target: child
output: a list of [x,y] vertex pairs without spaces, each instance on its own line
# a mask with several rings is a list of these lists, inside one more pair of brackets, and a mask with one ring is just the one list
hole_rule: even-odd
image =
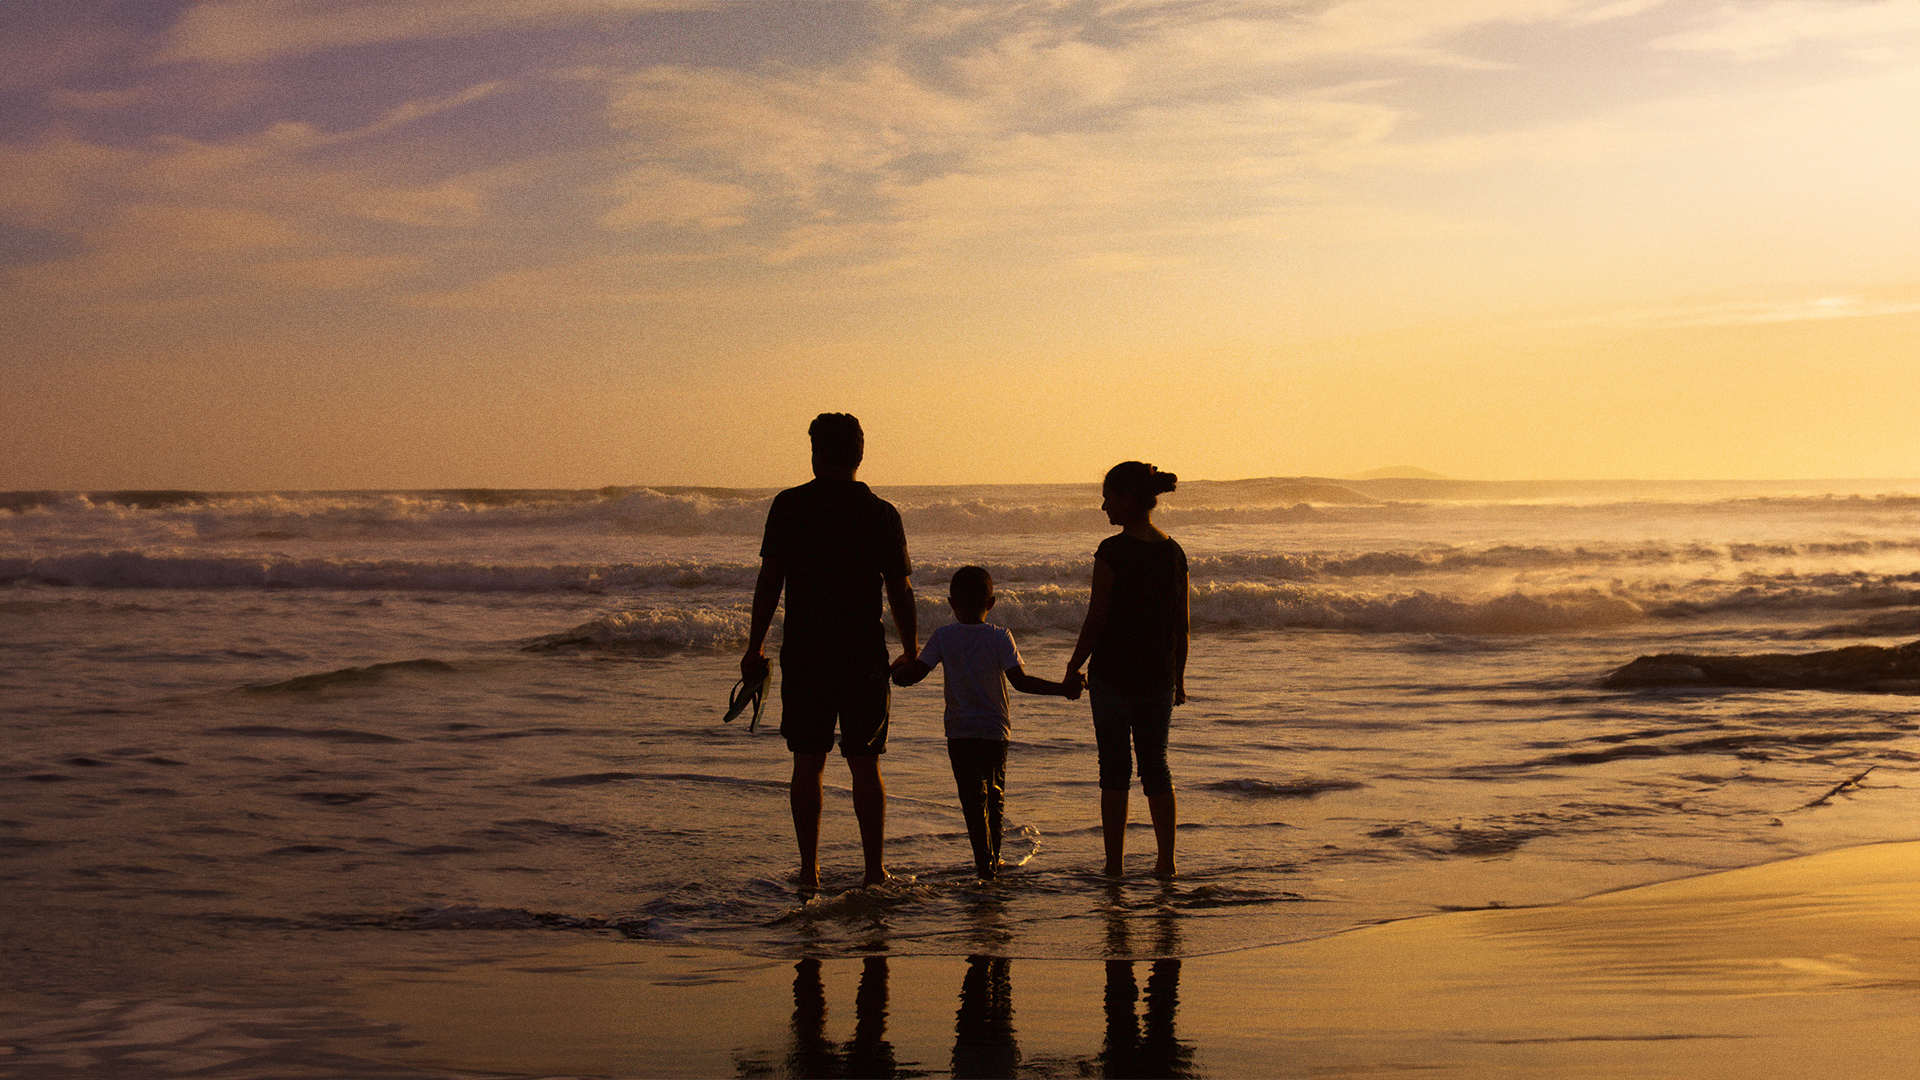
[[1021,692],[1079,698],[1080,682],[1056,683],[1025,675],[1017,648],[1008,630],[984,622],[984,616],[995,604],[992,579],[984,568],[968,565],[955,572],[950,588],[950,605],[958,622],[935,629],[916,660],[905,660],[895,668],[894,681],[903,687],[922,681],[934,666],[945,662],[945,730],[949,743],[949,754],[980,879],[994,879],[998,874],[1003,814],[1005,757],[1010,731],[1007,683]]

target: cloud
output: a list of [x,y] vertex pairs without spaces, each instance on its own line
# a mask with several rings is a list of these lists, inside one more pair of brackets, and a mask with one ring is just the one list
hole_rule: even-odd
[[92,142],[62,127],[29,144],[0,143],[0,213],[26,226],[76,238],[75,251],[10,271],[13,285],[65,304],[136,303],[157,311],[170,303],[263,302],[276,290],[373,289],[426,265],[433,245],[410,233],[469,225],[483,218],[487,180],[469,175],[409,177],[373,141],[430,117],[494,94],[498,84],[482,84],[445,95],[404,101],[362,127],[330,132],[304,122],[284,121],[224,140],[201,140],[168,133],[119,143]]
[[664,303],[685,304],[714,301],[728,295],[723,288],[702,287],[673,272],[678,268],[673,263],[644,256],[593,255],[544,266],[522,268],[483,277],[459,287],[415,290],[397,298],[402,307],[424,310],[541,311],[631,307]]
[[335,254],[291,259],[263,261],[247,267],[247,273],[268,285],[304,290],[323,290],[327,291],[375,288],[424,269],[425,259],[411,255],[374,256],[351,254]]
[[[622,162],[613,177],[579,191],[606,231],[643,235],[651,247],[801,275],[826,271],[894,290],[956,280],[964,263],[1008,258],[1090,274],[1217,262],[1241,248],[1301,238],[1318,243],[1459,235],[1481,226],[1434,210],[1372,208],[1350,190],[1356,174],[1475,169],[1500,161],[1587,160],[1617,150],[1605,127],[1408,142],[1398,135],[1406,111],[1380,99],[1392,76],[1362,80],[1321,67],[1332,57],[1385,71],[1499,66],[1441,47],[1459,31],[1502,21],[1565,25],[1624,17],[1646,5],[1569,0],[1465,0],[1447,4],[1386,0],[1337,3],[893,5],[873,47],[835,62],[749,66],[655,64],[627,72],[580,68],[569,76],[605,88],[607,125],[620,139],[597,155]],[[591,271],[550,268],[508,272],[408,301],[452,306],[469,291],[494,303],[525,303],[542,284],[568,290],[562,304],[599,296],[614,304],[674,295],[668,290],[588,285]],[[564,265],[606,268],[590,246]]]
[[1422,158],[1387,151],[1403,112],[1392,105],[1353,99],[1390,81],[1342,82],[1329,87],[1284,74],[1287,65],[1338,55],[1392,55],[1399,64],[1462,66],[1473,62],[1427,44],[1478,21],[1558,19],[1599,6],[1552,0],[1478,0],[1444,5],[1360,0],[1335,6],[1229,5],[1229,18],[1177,19],[1193,7],[1120,7],[1106,33],[1068,21],[1051,5],[967,9],[974,18],[913,23],[912,33],[965,34],[929,60],[882,50],[832,67],[735,69],[665,64],[609,77],[609,123],[656,163],[644,183],[672,186],[603,217],[609,226],[696,219],[755,225],[770,237],[762,259],[785,266],[820,259],[923,266],[917,255],[990,236],[1079,256],[1130,246],[1127,237],[1230,234],[1268,232],[1307,205],[1344,202],[1324,179],[1358,167],[1461,167],[1432,150]]
[[755,200],[754,191],[740,185],[706,180],[681,172],[656,166],[643,166],[629,172],[612,186],[612,193],[621,200],[620,205],[599,217],[600,223],[610,228],[623,229],[655,224],[693,224],[708,228],[717,228],[740,224],[747,220],[739,213]]
[[293,0],[205,0],[189,9],[172,28],[156,59],[165,62],[249,63],[348,47],[422,39],[468,36],[542,23],[639,12],[709,8],[716,3],[690,0],[522,0],[475,2],[471,0]]
[[137,205],[122,208],[111,218],[81,232],[87,249],[70,257],[15,270],[9,276],[36,291],[66,299],[191,294],[206,294],[210,280],[231,289],[238,274],[258,256],[274,256],[312,240],[294,223],[282,217],[256,211],[226,208]]
[[1637,309],[1607,314],[1596,321],[1606,325],[1624,327],[1731,327],[1878,317],[1920,313],[1920,300],[1850,296],[1827,296],[1783,301],[1751,301],[1657,309]]
[[48,104],[57,109],[88,111],[113,109],[147,103],[155,99],[154,88],[145,85],[119,90],[81,91],[56,88],[48,92]]
[[[113,261],[134,234],[117,228],[130,207],[218,210],[268,216],[298,231],[283,251],[239,255],[256,281],[313,289],[406,281],[414,305],[458,306],[466,296],[529,305],[550,288],[556,302],[626,304],[699,296],[619,258],[637,251],[728,268],[747,282],[785,274],[796,289],[859,280],[874,290],[937,290],[994,265],[1066,275],[1140,275],[1274,258],[1288,243],[1359,244],[1476,234],[1504,213],[1492,200],[1430,195],[1431,177],[1550,167],[1558,176],[1635,157],[1676,158],[1677,131],[1704,127],[1661,102],[1629,97],[1476,125],[1432,118],[1460,102],[1429,94],[1533,63],[1532,46],[1572,50],[1590,25],[1631,19],[1663,6],[1656,0],[1199,0],[1174,3],[1062,2],[872,5],[866,37],[819,55],[744,64],[703,48],[703,59],[611,70],[603,38],[578,44],[601,67],[544,72],[506,66],[503,79],[418,94],[349,129],[329,128],[325,112],[298,112],[240,135],[84,139],[68,130],[0,149],[0,208],[30,225],[87,237],[88,250],[65,261],[70,282],[148,279]],[[472,47],[512,59],[516,31],[537,24],[706,6],[645,0],[522,0],[516,3],[215,0],[194,5],[167,33],[163,57],[235,63],[429,37],[493,34]],[[497,159],[543,121],[534,108],[571,107],[582,85],[601,95],[600,133],[566,115],[568,145],[534,144],[504,165]],[[137,90],[65,92],[65,108],[105,110]],[[269,76],[213,64],[186,73],[211,83]],[[181,279],[227,289],[239,278],[193,265]],[[488,102],[414,139],[416,124]],[[637,35],[658,27],[631,21],[618,34]],[[1744,4],[1746,13],[1796,6]],[[782,6],[769,19],[806,17]]]
[[1822,43],[1851,46],[1856,55],[1885,59],[1901,58],[1912,62],[1920,45],[1920,5],[1904,0],[1775,0],[1721,5],[1696,27],[1653,41],[1653,49],[1723,54],[1749,61],[1777,58],[1805,44]]

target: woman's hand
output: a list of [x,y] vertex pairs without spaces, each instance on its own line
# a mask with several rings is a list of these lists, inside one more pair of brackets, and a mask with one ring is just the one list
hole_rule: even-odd
[[1174,690],[1174,705],[1184,705],[1187,701],[1187,697],[1183,683],[1176,683]]

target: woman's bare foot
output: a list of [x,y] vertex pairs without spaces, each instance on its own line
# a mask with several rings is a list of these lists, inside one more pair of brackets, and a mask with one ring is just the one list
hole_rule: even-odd
[[893,875],[882,869],[877,871],[869,871],[863,879],[862,887],[869,887],[886,884],[893,880]]
[[1124,869],[1119,863],[1107,863],[1102,871],[1102,875],[1107,878],[1117,880],[1124,878]]
[[1157,861],[1152,875],[1157,879],[1164,881],[1173,880],[1177,875],[1174,863],[1171,859]]

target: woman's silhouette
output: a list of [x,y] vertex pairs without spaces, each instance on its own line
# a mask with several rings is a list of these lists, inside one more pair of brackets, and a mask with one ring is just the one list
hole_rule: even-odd
[[1122,877],[1129,794],[1135,755],[1158,846],[1154,874],[1164,879],[1175,875],[1176,799],[1166,756],[1172,707],[1185,702],[1184,676],[1189,640],[1189,589],[1187,560],[1179,544],[1150,521],[1159,494],[1174,491],[1176,476],[1131,460],[1112,467],[1104,479],[1102,509],[1121,532],[1102,542],[1096,551],[1088,611],[1067,669],[1066,682],[1076,683],[1082,663],[1092,661],[1087,681],[1097,741],[1106,876]]

